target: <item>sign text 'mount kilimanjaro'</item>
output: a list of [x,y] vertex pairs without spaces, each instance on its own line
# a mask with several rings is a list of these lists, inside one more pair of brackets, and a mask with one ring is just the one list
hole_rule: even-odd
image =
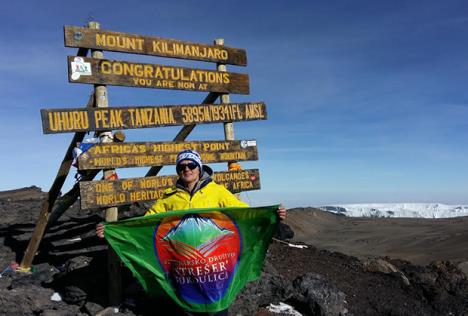
[[64,26],[65,47],[79,47],[120,52],[158,56],[205,61],[245,66],[247,63],[246,53],[244,49],[232,48],[223,46],[200,44],[170,39],[166,39],[158,37],[146,36],[112,31],[71,26]]
[[241,121],[262,120],[267,119],[266,105],[262,102],[254,103],[236,103],[216,104],[188,105],[146,106],[124,107],[92,108],[50,109],[42,109],[41,111],[43,130],[44,134],[53,133],[60,133],[86,131],[91,131],[145,128],[156,127],[184,125],[214,123]]
[[225,140],[223,141],[199,141],[177,142],[147,142],[119,143],[104,143],[96,144],[78,157],[78,167],[80,170],[97,169],[107,169],[137,167],[171,165],[175,164],[179,152],[183,150],[190,149],[198,151],[204,163],[256,160],[259,159],[255,140],[237,140],[231,141]]
[[249,94],[249,79],[247,74],[227,72],[153,64],[140,63],[102,59],[96,59],[72,56],[68,56],[69,82],[76,83],[101,84],[160,89],[182,90],[212,92],[226,93]]
[[[152,177],[134,178],[117,180],[85,181],[80,182],[81,209],[97,207],[102,207],[122,205],[142,201],[153,201],[161,198],[164,194],[164,190],[175,185],[178,176],[156,176]],[[259,169],[246,169],[248,170],[218,172],[214,173],[213,178],[216,183],[224,185],[228,190],[234,193],[239,192],[260,189]]]

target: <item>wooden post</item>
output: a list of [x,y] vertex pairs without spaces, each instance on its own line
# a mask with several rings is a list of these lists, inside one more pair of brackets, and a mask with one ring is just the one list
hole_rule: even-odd
[[[121,296],[121,278],[120,261],[113,249],[109,246],[108,253],[108,297],[110,305],[116,305],[120,302]],[[108,107],[108,94],[106,85],[94,85],[95,105],[99,108]],[[116,207],[105,208],[105,220],[108,222],[113,222],[118,220],[118,208]],[[112,142],[112,135],[111,131],[105,131],[97,134],[103,143]],[[109,169],[107,170],[103,170],[103,179],[109,179],[115,175],[115,169]],[[92,57],[98,59],[103,59],[103,52],[100,50],[92,50]],[[92,21],[88,23],[88,28],[93,29],[100,29],[100,23]]]
[[[233,123],[224,123],[224,127],[225,137],[226,140],[234,140],[234,132]],[[230,98],[229,94],[222,94],[221,97],[220,103],[228,103],[230,102]],[[223,64],[217,63],[217,70],[220,71],[225,72],[227,71],[226,64]],[[214,42],[216,45],[223,46],[224,44],[224,39],[216,39]]]
[[[228,123],[224,123],[224,129],[225,139],[228,140],[234,140],[235,138],[234,131],[234,127],[232,122],[226,122]],[[230,102],[230,98],[229,94],[222,94],[221,97],[220,103],[228,103]],[[226,64],[217,63],[217,70],[222,72],[226,72],[227,71]],[[217,45],[222,46],[224,45],[224,39],[219,38],[221,39],[215,39],[214,43]],[[230,161],[232,162],[228,162],[228,170],[231,170],[232,167],[238,163],[235,161]]]
[[[234,131],[234,127],[232,122],[226,122],[228,123],[224,123],[224,129],[225,139],[228,140],[234,140],[235,138]],[[220,103],[228,103],[230,102],[230,98],[229,94],[222,94],[221,97]],[[227,170],[231,170],[235,168],[239,168],[236,161],[230,161],[227,165]],[[217,70],[222,72],[226,72],[227,71],[226,64],[217,63]],[[224,46],[224,39],[218,38],[220,39],[215,39],[214,43],[220,46]],[[236,196],[239,200],[240,198],[240,194],[236,192]]]

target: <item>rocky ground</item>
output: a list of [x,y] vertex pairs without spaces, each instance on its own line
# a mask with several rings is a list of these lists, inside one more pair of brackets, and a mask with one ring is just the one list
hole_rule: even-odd
[[[418,244],[414,250],[407,252],[420,259],[425,251],[425,246],[429,247],[437,260],[423,265],[416,265],[397,257],[381,256],[387,254],[381,246],[378,253],[353,248],[354,243],[347,241],[347,248],[340,253],[324,249],[323,244],[328,242],[334,244],[328,248],[336,250],[336,240],[354,240],[356,231],[364,234],[369,228],[384,232],[395,239],[390,228],[377,221],[366,220],[365,225],[356,228],[357,223],[345,224],[347,220],[312,209],[298,209],[289,211],[289,218],[286,222],[295,232],[296,238],[289,242],[293,232],[286,226],[282,226],[278,238],[287,241],[274,241],[269,249],[262,277],[245,288],[231,309],[231,315],[274,315],[265,308],[271,303],[285,302],[304,315],[468,315],[468,285],[467,276],[462,270],[467,259],[459,248],[464,247],[468,257],[468,242],[462,240],[456,228],[460,219],[454,221],[446,234],[458,238],[451,252],[444,243],[443,251],[437,252],[431,240],[428,245]],[[106,243],[94,236],[94,225],[101,220],[100,213],[80,211],[76,204],[61,217],[59,221],[48,230],[35,259],[33,272],[28,274],[9,271],[10,262],[20,262],[33,231],[44,195],[38,187],[0,192],[0,270],[4,271],[0,280],[0,315],[177,315],[176,307],[167,301],[148,299],[127,269],[123,268],[124,299],[117,310],[107,304]],[[145,204],[121,210],[122,216],[133,216],[144,211]],[[332,230],[340,222],[354,229]],[[414,232],[418,232],[418,221],[410,223]],[[289,245],[306,244],[302,242],[307,240],[307,249]],[[51,300],[55,292],[59,294],[60,301]],[[413,233],[414,240],[427,238]],[[371,240],[369,248],[375,247]],[[392,247],[398,243],[393,239]]]

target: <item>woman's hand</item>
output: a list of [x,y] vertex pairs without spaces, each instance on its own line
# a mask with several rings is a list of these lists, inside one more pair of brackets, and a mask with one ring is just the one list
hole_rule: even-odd
[[104,225],[101,223],[100,223],[96,225],[96,235],[100,238],[104,238]]
[[278,209],[277,212],[277,214],[280,220],[282,220],[286,219],[287,215],[287,212],[283,205],[281,204]]

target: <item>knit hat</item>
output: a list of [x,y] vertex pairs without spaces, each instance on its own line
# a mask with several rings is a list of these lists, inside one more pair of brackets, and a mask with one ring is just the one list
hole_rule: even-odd
[[177,165],[179,165],[180,162],[184,160],[189,160],[197,164],[200,170],[201,171],[202,171],[202,167],[203,165],[201,159],[201,158],[198,152],[194,150],[184,150],[180,152],[179,153],[177,157],[176,164]]

